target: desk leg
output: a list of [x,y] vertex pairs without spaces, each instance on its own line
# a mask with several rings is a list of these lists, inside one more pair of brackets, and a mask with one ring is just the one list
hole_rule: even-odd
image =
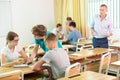
[[120,68],[116,68],[118,69],[117,72],[117,80],[119,80],[119,79],[120,75],[119,77],[120,72]]
[[120,53],[118,53],[118,60],[120,60]]

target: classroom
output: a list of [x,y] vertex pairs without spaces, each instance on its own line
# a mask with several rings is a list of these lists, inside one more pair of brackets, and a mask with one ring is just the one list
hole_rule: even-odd
[[0,33],[0,80],[120,80],[120,22],[120,0],[0,0],[0,28],[1,26]]

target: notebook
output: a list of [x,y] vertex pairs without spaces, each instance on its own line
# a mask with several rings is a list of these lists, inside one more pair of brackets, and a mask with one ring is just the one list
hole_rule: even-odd
[[30,67],[26,64],[17,64],[12,66],[15,68],[21,68]]
[[70,55],[74,56],[82,56],[82,54],[77,54],[76,55],[75,53]]

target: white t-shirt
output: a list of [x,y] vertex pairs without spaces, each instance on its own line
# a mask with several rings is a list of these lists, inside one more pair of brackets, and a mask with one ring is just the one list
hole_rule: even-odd
[[56,48],[52,50],[49,50],[42,58],[42,60],[49,64],[50,64],[54,78],[56,79],[62,77],[64,77],[66,68],[70,65],[70,63],[68,55],[66,51],[62,48]]
[[[57,33],[57,31],[55,27],[52,32],[53,33],[56,35]],[[63,30],[59,32],[61,33],[59,34],[62,34],[63,36],[64,32]]]
[[20,55],[19,52],[23,49],[19,46],[15,46],[15,48],[13,52],[11,52],[8,46],[5,47],[1,49],[1,54],[4,54],[6,58],[6,62],[11,62],[17,59]]

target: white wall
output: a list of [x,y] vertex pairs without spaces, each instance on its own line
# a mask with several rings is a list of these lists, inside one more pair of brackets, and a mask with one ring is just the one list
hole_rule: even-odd
[[[32,34],[31,31],[32,27],[37,24],[41,24],[45,25],[48,29],[52,29],[50,28],[54,27],[54,4],[53,0],[11,0],[11,4],[12,20],[12,27],[13,31],[17,32],[19,34],[20,38],[20,42],[18,42],[22,45],[23,44],[28,44],[33,43],[33,39],[34,39]],[[3,42],[5,42],[4,37],[4,38],[0,38],[1,41],[1,39],[4,40]],[[0,44],[0,47],[4,45],[2,44]]]

